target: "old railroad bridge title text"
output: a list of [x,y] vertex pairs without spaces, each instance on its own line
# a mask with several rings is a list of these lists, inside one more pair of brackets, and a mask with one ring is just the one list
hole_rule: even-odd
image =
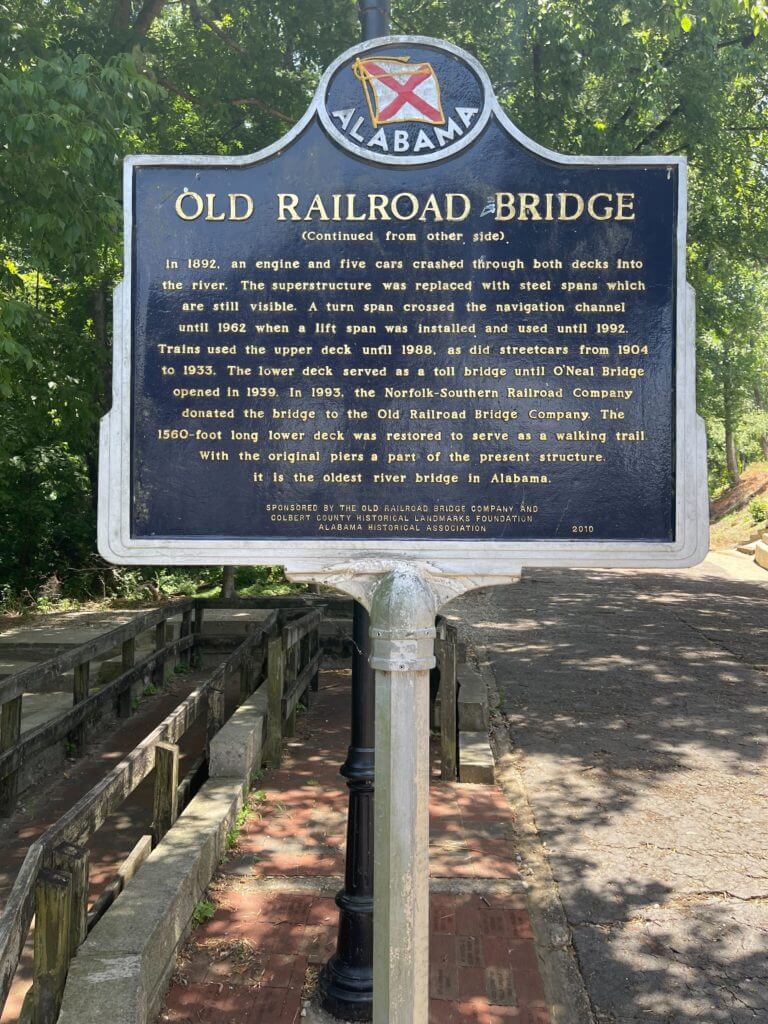
[[[304,198],[294,193],[278,193],[275,197],[276,221],[319,221],[324,222],[405,221],[460,222],[466,220],[473,211],[472,199],[463,192],[432,193],[422,198],[411,192],[403,191],[390,196],[383,193],[335,193],[324,195],[317,193]],[[484,200],[481,215],[492,215],[496,221],[574,221],[584,218],[599,221],[630,221],[635,219],[635,194],[631,192],[597,192],[589,194],[574,192],[512,192],[500,191]],[[175,212],[183,221],[248,221],[255,213],[254,197],[245,193],[201,193],[185,190],[176,197]]]

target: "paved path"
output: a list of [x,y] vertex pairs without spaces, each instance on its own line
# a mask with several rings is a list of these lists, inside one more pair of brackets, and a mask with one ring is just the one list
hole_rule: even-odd
[[[161,1021],[194,1024],[281,1024],[328,1019],[303,1005],[311,996],[318,970],[334,950],[338,913],[333,896],[341,886],[347,795],[337,771],[348,744],[349,671],[322,674],[320,692],[309,715],[300,717],[299,737],[291,743],[280,771],[267,772],[260,783],[265,797],[245,826],[238,849],[217,877],[210,895],[217,909],[213,917],[194,932],[180,963]],[[511,836],[514,824],[509,804],[496,786],[442,784],[435,779],[432,785],[430,1023],[435,1024],[550,1024]]]
[[766,775],[768,703],[768,586],[761,579],[735,580],[719,561],[709,561],[698,569],[681,572],[535,571],[514,586],[480,592],[455,604],[495,674],[523,782],[555,877],[596,1019],[603,1024],[749,1024],[768,1021],[768,816]]

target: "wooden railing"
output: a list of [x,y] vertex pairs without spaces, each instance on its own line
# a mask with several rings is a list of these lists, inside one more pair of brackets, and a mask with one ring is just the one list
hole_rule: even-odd
[[318,635],[318,629],[323,613],[319,610],[314,610],[288,621],[279,636],[270,639],[268,651],[268,676],[267,687],[268,713],[264,760],[271,768],[280,764],[283,736],[294,736],[297,709],[300,702],[307,703],[309,689],[317,689],[317,684],[321,653]]
[[[87,735],[88,723],[114,701],[118,717],[128,717],[131,712],[130,688],[143,678],[150,677],[157,685],[164,677],[166,664],[173,658],[188,666],[192,646],[191,623],[196,601],[190,599],[173,602],[140,615],[75,648],[0,681],[0,816],[10,816],[16,807],[20,772],[25,762],[52,745],[68,739],[72,743],[74,752],[82,753]],[[23,694],[40,692],[74,669],[72,709],[21,735],[21,715]],[[98,657],[121,651],[122,673],[94,693],[90,692],[91,663]],[[154,651],[136,664],[136,636],[154,628]],[[176,640],[165,642],[168,619],[181,615],[180,635]]]
[[[267,732],[276,760],[275,744],[291,731],[297,705],[312,684],[316,689],[320,660],[319,627],[322,611],[271,610],[237,648],[112,770],[30,846],[0,919],[0,1013],[5,1004],[34,915],[35,919],[33,981],[21,1018],[31,1024],[54,1024],[58,1014],[70,960],[90,930],[170,828],[207,774],[207,746],[225,722],[225,690],[228,679],[239,672],[239,703],[263,683],[269,687]],[[117,699],[143,671],[158,669],[169,656],[181,653],[189,657],[194,644],[200,641],[205,607],[259,607],[258,600],[227,602],[182,601],[149,613],[55,659],[25,671],[23,690],[18,689],[18,675],[0,683],[0,699],[15,701],[35,687],[36,677],[48,681],[69,668],[81,666],[120,643],[130,643],[139,633],[155,624],[158,631],[174,615],[182,614],[182,635],[175,641],[158,646],[153,655],[132,666],[95,696]],[[142,838],[89,911],[87,904],[89,855],[86,844],[107,819],[154,770],[154,795],[151,834]],[[203,713],[206,717],[206,750],[183,779],[179,780],[180,739]],[[58,739],[85,722],[86,716],[73,719],[69,713],[46,725]],[[6,764],[17,772],[24,759],[18,748],[27,742],[27,735],[4,754]],[[194,613],[195,632],[188,629]],[[280,690],[279,704],[272,699]]]
[[455,781],[458,775],[458,708],[457,665],[460,655],[460,647],[456,628],[447,622],[443,616],[438,616],[436,622],[436,638],[435,643],[436,671],[439,684],[440,712],[439,718],[441,757],[441,778],[445,781]]

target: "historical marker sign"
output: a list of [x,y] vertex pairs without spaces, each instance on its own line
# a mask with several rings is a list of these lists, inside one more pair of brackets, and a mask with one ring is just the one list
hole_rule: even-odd
[[694,412],[693,301],[685,280],[686,170],[683,158],[583,158],[553,154],[522,135],[498,107],[483,69],[467,54],[435,39],[391,37],[351,48],[328,69],[306,116],[282,141],[249,158],[132,156],[125,165],[126,279],[116,292],[115,405],[103,424],[100,551],[113,562],[278,562],[305,570],[368,556],[426,560],[446,572],[509,575],[525,564],[687,565],[707,551],[704,431]]

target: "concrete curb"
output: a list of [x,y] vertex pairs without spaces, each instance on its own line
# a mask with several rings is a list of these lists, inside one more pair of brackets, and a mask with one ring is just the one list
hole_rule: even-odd
[[71,963],[58,1024],[148,1024],[158,1015],[174,968],[177,952],[191,931],[195,906],[205,893],[226,848],[228,832],[233,828],[247,793],[253,768],[260,764],[265,713],[263,696],[258,691],[239,707],[212,742],[210,766],[211,777],[169,830],[129,886],[94,928]]
[[177,951],[191,930],[194,909],[210,882],[226,845],[226,837],[243,803],[241,779],[209,780],[191,802],[123,894],[93,929],[71,964],[58,1024],[102,1024],[106,1019],[113,1024],[148,1024],[158,1013],[174,967]]
[[[768,542],[764,539],[756,542],[754,554],[756,564],[762,568],[768,569]],[[768,534],[763,534],[764,538],[768,537]]]
[[515,817],[515,841],[525,873],[527,907],[531,923],[542,978],[553,1024],[596,1024],[592,1008],[578,964],[570,930],[553,875],[539,836],[533,811],[528,801],[522,774],[510,742],[508,728],[500,708],[500,699],[492,664],[477,657],[479,668],[488,688],[491,720],[490,737],[496,758],[496,778],[511,806]]
[[260,768],[262,760],[262,749],[266,731],[267,701],[266,687],[262,687],[245,700],[233,713],[225,725],[210,741],[209,778],[239,778],[243,780],[244,796],[249,787],[251,775],[256,768]]

